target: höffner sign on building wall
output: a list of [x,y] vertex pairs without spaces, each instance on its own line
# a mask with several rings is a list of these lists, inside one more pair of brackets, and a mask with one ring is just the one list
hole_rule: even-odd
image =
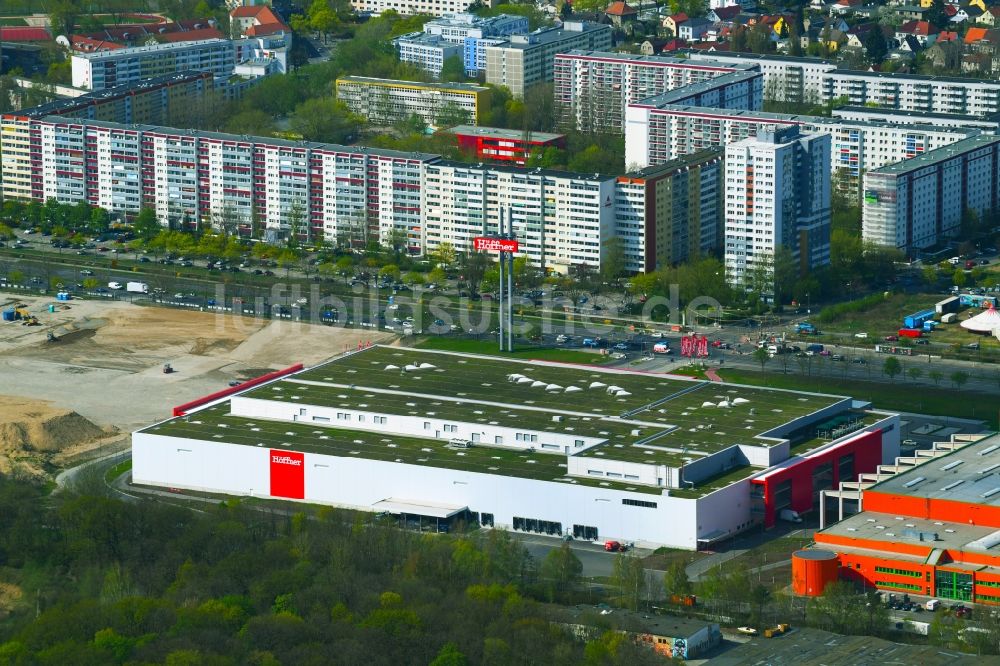
[[478,251],[499,252],[518,252],[519,246],[517,240],[488,237],[476,237],[473,241],[473,248]]

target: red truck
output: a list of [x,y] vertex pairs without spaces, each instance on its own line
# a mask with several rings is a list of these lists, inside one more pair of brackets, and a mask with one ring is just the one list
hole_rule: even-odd
[[610,552],[624,552],[627,550],[627,546],[617,541],[610,540],[605,542],[605,551]]
[[898,330],[898,336],[901,338],[921,338],[923,332],[918,329],[913,329],[903,328]]

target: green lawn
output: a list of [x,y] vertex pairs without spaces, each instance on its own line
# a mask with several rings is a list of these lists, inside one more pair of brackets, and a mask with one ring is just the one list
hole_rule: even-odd
[[119,463],[106,471],[105,478],[108,483],[112,482],[123,474],[132,469],[132,460],[129,459]]
[[605,363],[610,357],[594,353],[576,350],[553,348],[544,348],[515,344],[515,351],[511,354],[505,352],[501,354],[498,350],[498,344],[491,339],[478,340],[466,338],[442,336],[428,337],[415,346],[425,349],[500,356],[511,358],[532,359],[561,362],[591,364]]
[[841,394],[872,402],[876,408],[954,417],[984,419],[996,427],[1000,400],[995,394],[965,389],[961,391],[915,384],[899,379],[894,383],[884,383],[850,379],[840,379],[828,376],[805,377],[771,372],[759,373],[728,368],[718,371],[725,381],[760,386]]

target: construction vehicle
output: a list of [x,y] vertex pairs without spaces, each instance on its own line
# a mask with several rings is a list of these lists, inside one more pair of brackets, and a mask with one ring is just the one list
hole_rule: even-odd
[[677,595],[679,594],[673,594],[670,598],[671,603],[679,605],[692,606],[696,605],[697,599],[695,595],[687,594]]
[[163,373],[166,374],[171,374],[175,372],[175,371],[169,363],[165,363],[163,367]]
[[47,341],[50,342],[57,342],[59,341],[59,337],[54,334],[54,333],[50,331],[48,332],[47,333]]
[[781,635],[785,633],[790,629],[790,625],[786,623],[782,623],[773,627],[765,629],[764,634],[765,638],[770,638]]

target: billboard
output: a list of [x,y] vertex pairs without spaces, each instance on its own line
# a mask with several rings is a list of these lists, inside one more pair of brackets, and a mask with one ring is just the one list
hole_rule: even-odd
[[694,334],[681,337],[681,355],[687,357],[708,357],[709,353],[708,348],[708,336]]
[[473,241],[473,248],[478,251],[499,252],[517,252],[519,247],[518,241],[510,239],[504,239],[492,237],[475,237]]
[[304,453],[276,450],[271,449],[269,453],[270,481],[270,496],[294,499],[304,499]]

